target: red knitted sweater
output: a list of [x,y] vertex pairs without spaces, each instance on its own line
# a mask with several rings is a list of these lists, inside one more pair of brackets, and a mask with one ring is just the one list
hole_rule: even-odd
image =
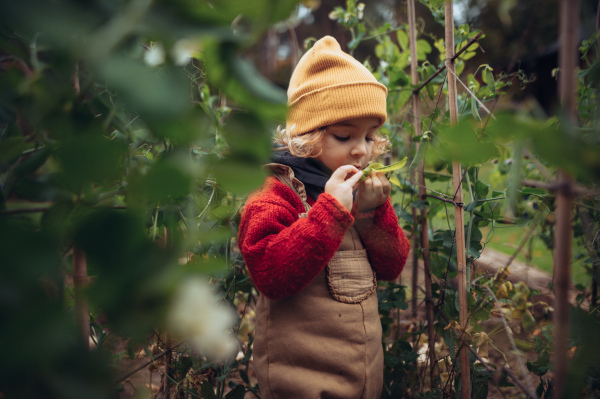
[[366,250],[371,266],[380,280],[393,280],[398,277],[404,266],[410,247],[409,242],[399,225],[398,220],[389,200],[383,205],[368,213],[350,213],[330,194],[322,193],[315,202],[310,197],[308,201],[312,208],[305,219],[298,216],[305,211],[300,198],[292,189],[270,175],[259,190],[250,197],[244,209],[238,235],[238,243],[251,277],[258,290],[270,299],[282,299],[293,295],[304,289],[323,269],[338,249],[347,230],[354,223]]

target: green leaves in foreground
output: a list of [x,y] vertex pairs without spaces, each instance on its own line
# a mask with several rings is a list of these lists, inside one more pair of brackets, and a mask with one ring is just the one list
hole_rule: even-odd
[[[362,171],[363,175],[359,181],[363,181],[370,175],[373,170],[380,173],[384,173],[393,172],[405,166],[407,161],[407,157],[393,164],[386,166],[380,163],[374,163],[368,166]],[[400,187],[402,187],[396,175],[392,175],[389,180],[392,183]]]

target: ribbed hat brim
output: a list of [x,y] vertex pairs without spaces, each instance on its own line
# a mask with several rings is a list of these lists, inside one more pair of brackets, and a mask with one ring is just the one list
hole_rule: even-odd
[[288,112],[286,120],[286,128],[289,134],[294,136],[312,131],[318,128],[334,124],[346,120],[364,117],[376,117],[380,119],[380,127],[386,120],[386,107],[387,87],[377,82],[366,81],[368,82],[354,82],[324,87],[306,94],[300,97],[288,105]]

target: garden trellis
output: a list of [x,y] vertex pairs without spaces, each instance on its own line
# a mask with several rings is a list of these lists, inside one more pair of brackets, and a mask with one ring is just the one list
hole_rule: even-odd
[[[0,98],[0,249],[3,265],[0,277],[0,344],[6,357],[0,376],[0,394],[10,397],[21,395],[52,397],[65,397],[79,388],[109,398],[117,386],[128,387],[128,380],[157,365],[165,372],[161,390],[182,396],[218,398],[260,394],[252,375],[252,309],[256,295],[235,245],[236,220],[244,198],[265,177],[260,167],[268,158],[273,121],[285,118],[285,93],[265,80],[248,61],[264,31],[291,38],[292,64],[300,47],[292,19],[274,28],[294,10],[296,1],[260,0],[248,8],[234,0],[208,3],[130,1],[124,10],[109,2],[88,10],[75,1],[48,2],[29,0],[7,4],[0,15],[0,60],[3,89]],[[600,222],[598,185],[597,94],[600,84],[596,48],[597,33],[582,43],[579,71],[574,56],[578,50],[561,43],[562,62],[557,73],[562,92],[579,95],[563,102],[568,118],[535,117],[534,112],[495,110],[499,97],[516,77],[496,71],[486,63],[475,69],[472,57],[485,42],[484,31],[472,31],[468,25],[453,26],[450,0],[408,0],[407,23],[368,25],[362,16],[376,6],[349,1],[327,14],[349,33],[348,51],[368,50],[367,64],[389,89],[389,122],[383,127],[400,159],[408,155],[414,177],[394,190],[394,202],[404,228],[413,234],[413,248],[425,265],[425,320],[406,321],[407,292],[411,291],[415,315],[419,302],[418,261],[414,261],[412,290],[396,282],[380,284],[379,295],[386,357],[384,397],[457,397],[484,398],[490,389],[531,397],[593,394],[598,379],[590,370],[600,362],[592,340],[598,336],[597,276]],[[235,305],[240,315],[234,330],[240,341],[240,354],[234,362],[218,363],[190,351],[182,340],[164,335],[166,306],[181,281],[203,273],[218,288],[218,298]],[[536,290],[508,281],[510,263],[535,238],[551,245],[556,258],[554,330],[547,320],[534,319],[534,308],[551,313],[553,307],[536,298]],[[514,252],[497,273],[468,272],[498,226],[519,224],[525,233]],[[567,295],[572,234],[585,242],[590,272],[594,273],[590,290],[581,290],[569,319]],[[562,1],[561,25],[572,33],[560,37],[573,45],[578,24],[575,2]],[[417,16],[418,6],[426,5],[436,22],[447,24],[446,38],[437,38]],[[128,347],[121,353],[110,352],[110,340],[120,335]],[[491,169],[501,177],[497,192],[485,178]],[[496,318],[499,326],[495,331],[483,330],[478,322]],[[509,341],[507,348],[491,349],[497,333]],[[526,343],[510,330],[517,326],[528,334]],[[148,354],[139,365],[128,362],[137,353]],[[554,358],[554,391],[547,371]],[[536,215],[526,220],[519,206]],[[512,208],[512,218],[502,214],[502,208]],[[126,366],[116,370],[111,356]],[[452,162],[456,185],[450,188]],[[530,358],[510,354],[525,350]],[[443,56],[436,60],[433,47]]]

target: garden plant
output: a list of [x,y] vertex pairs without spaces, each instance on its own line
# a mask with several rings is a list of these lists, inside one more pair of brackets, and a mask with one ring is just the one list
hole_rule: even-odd
[[[125,396],[133,376],[144,371],[161,376],[159,392],[151,392],[152,383],[133,387],[139,397],[218,398],[262,397],[252,371],[253,311],[257,295],[236,245],[237,226],[245,199],[264,179],[275,129],[285,120],[286,92],[259,73],[251,58],[265,32],[279,25],[294,30],[290,21],[319,3],[293,0],[222,1],[104,0],[95,2],[26,0],[2,3],[0,11],[0,347],[4,360],[0,368],[0,398],[103,398]],[[511,88],[529,83],[522,71],[503,71],[471,62],[481,51],[487,32],[452,22],[452,0],[419,0],[435,23],[445,27],[445,37],[437,37],[416,17],[414,0],[396,3],[409,16],[404,24],[371,25],[364,16],[371,4],[349,0],[327,12],[348,37],[347,52],[371,51],[362,61],[388,89],[388,120],[380,130],[393,142],[393,155],[372,166],[394,173],[392,200],[403,229],[412,237],[411,281],[382,282],[377,289],[385,352],[384,398],[593,397],[600,395],[600,374],[598,281],[600,261],[600,108],[600,32],[581,39],[564,34],[560,49],[565,60],[557,70],[562,107],[549,114],[532,101],[515,105],[506,99]],[[541,291],[511,278],[511,262],[521,251],[530,254],[537,243],[554,256],[555,280]],[[492,273],[475,267],[484,250],[507,225],[517,227],[522,234],[510,260]],[[561,1],[565,29],[579,27],[577,2]],[[570,268],[582,271],[576,287],[570,286]],[[516,2],[501,0],[506,13]],[[494,344],[502,336],[508,347]],[[424,272],[423,287],[416,279]]]

